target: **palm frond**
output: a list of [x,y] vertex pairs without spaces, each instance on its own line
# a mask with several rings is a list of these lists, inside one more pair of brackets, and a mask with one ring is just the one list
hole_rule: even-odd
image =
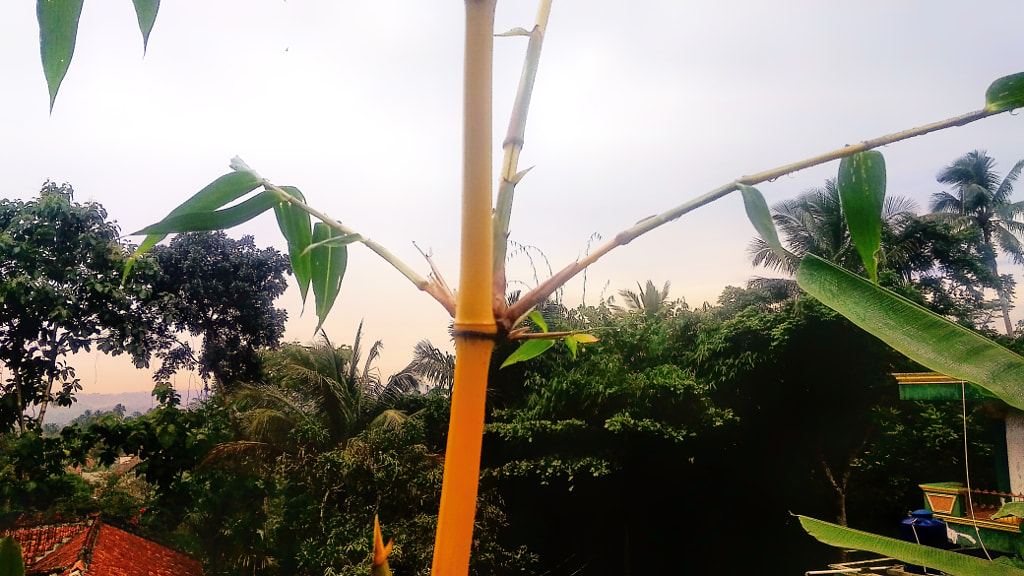
[[200,463],[198,467],[215,466],[240,467],[252,470],[260,470],[265,471],[269,466],[269,461],[281,453],[280,449],[269,443],[253,441],[234,441],[220,444],[211,449]]
[[997,204],[1006,203],[1012,194],[1014,185],[1024,167],[1024,159],[1020,159],[1010,170],[999,185],[994,195],[994,199]]
[[393,430],[398,429],[409,417],[404,411],[393,409],[389,409],[382,412],[371,421],[370,428],[381,428]]

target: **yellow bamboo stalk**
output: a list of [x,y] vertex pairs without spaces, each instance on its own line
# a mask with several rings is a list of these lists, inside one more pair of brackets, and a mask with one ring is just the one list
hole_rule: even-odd
[[496,326],[491,304],[493,241],[492,230],[491,153],[493,24],[496,0],[466,0],[463,169],[463,196],[460,285],[457,298],[455,322],[456,364],[442,491],[432,569],[433,576],[467,576],[477,496],[488,371]]

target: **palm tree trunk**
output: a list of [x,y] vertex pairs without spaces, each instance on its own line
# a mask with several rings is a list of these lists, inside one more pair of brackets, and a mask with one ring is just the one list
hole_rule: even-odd
[[1007,297],[1005,292],[1000,285],[998,292],[1005,328],[1007,336],[1012,336],[1013,330],[1009,315],[1009,306]]

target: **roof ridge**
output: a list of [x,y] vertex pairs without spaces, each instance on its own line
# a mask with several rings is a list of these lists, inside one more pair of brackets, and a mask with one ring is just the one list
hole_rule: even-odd
[[86,536],[85,541],[77,557],[77,561],[83,565],[85,572],[91,564],[95,545],[103,522],[99,514],[95,514],[91,519],[91,522],[87,530],[89,531]]

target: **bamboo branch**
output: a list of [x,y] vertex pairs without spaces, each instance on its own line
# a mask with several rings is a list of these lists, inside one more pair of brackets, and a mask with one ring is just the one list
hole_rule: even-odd
[[455,303],[455,297],[447,286],[440,282],[424,278],[384,247],[378,243],[335,220],[272,183],[264,179],[262,183],[264,187],[277,193],[282,201],[286,201],[308,213],[333,229],[343,234],[359,236],[356,242],[361,243],[381,257],[416,286],[420,290],[426,292],[436,299],[454,317]]
[[504,157],[494,218],[494,229],[493,294],[495,315],[499,317],[507,306],[505,297],[506,283],[505,264],[511,212],[514,197],[515,187],[525,174],[518,171],[519,156],[524,144],[526,123],[535,82],[543,42],[551,7],[551,0],[541,0],[534,27],[529,34],[529,41],[514,106],[510,118],[506,137],[503,143]]
[[797,162],[742,177],[712,190],[696,198],[660,214],[640,220],[633,226],[620,232],[611,240],[586,257],[567,266],[538,286],[524,295],[497,320],[505,331],[511,329],[510,322],[521,316],[523,312],[542,302],[563,284],[615,248],[625,245],[638,237],[691,211],[721,198],[736,190],[740,184],[754,185],[811,167],[900,141],[945,129],[965,125],[1002,112],[991,112],[984,109],[970,113],[865,141]]

